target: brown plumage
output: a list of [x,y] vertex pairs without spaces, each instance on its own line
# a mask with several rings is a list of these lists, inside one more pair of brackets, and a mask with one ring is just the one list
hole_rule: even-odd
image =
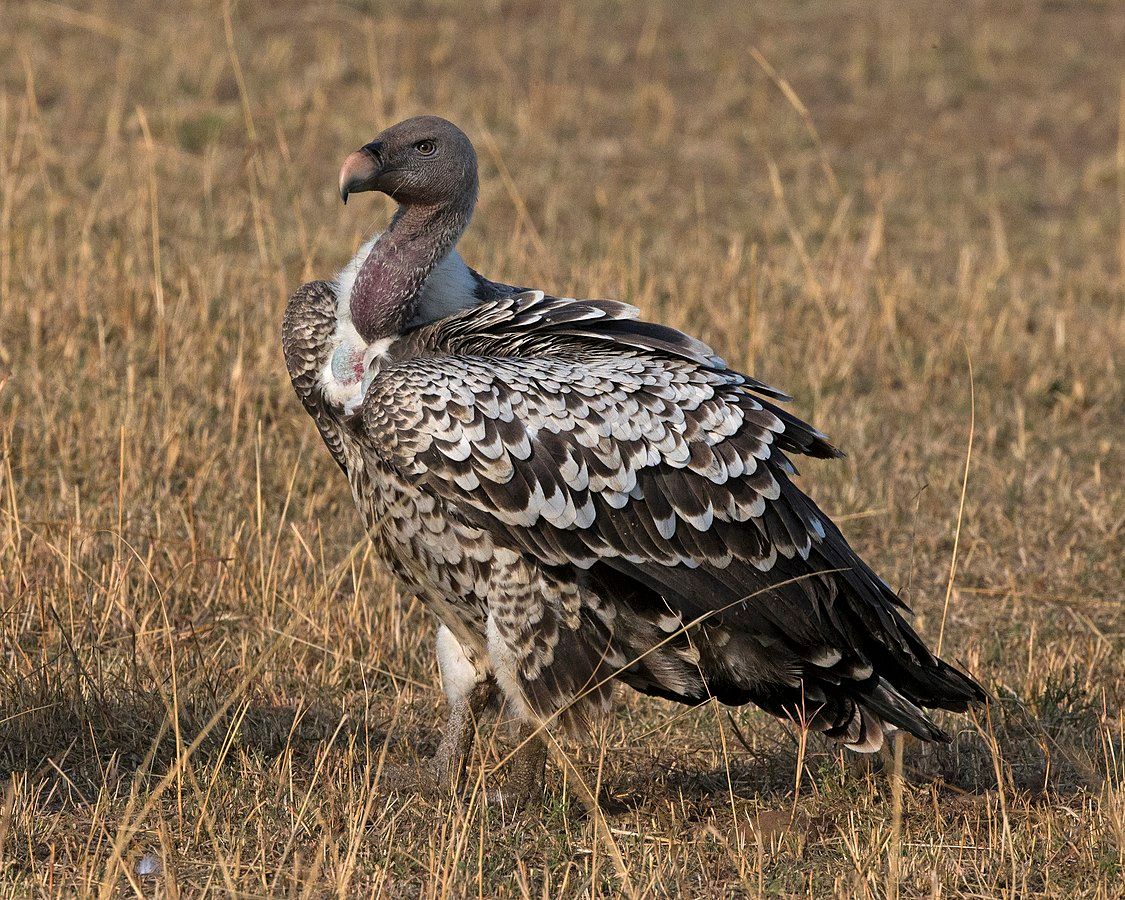
[[674,329],[638,320],[634,308],[617,302],[562,299],[491,282],[464,266],[454,249],[476,197],[476,161],[467,137],[444,120],[426,117],[399,124],[347,159],[340,191],[384,190],[401,202],[391,226],[339,281],[305,284],[289,302],[283,333],[286,361],[296,391],[344,472],[382,561],[417,592],[440,621],[439,660],[453,715],[439,757],[442,777],[455,778],[465,751],[470,715],[497,692],[515,713],[530,723],[575,723],[608,703],[616,679],[649,694],[694,704],[714,697],[728,704],[755,703],[776,715],[797,718],[859,750],[877,749],[885,732],[899,727],[925,740],[945,739],[924,709],[962,710],[985,694],[969,676],[933,656],[903,617],[905,608],[892,590],[854,553],[833,523],[794,485],[793,455],[840,456],[824,435],[776,405],[785,395],[727,367],[706,345]]

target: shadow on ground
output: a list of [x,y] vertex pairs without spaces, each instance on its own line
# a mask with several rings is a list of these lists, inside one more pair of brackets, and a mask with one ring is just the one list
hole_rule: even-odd
[[[438,745],[437,712],[427,703],[405,708],[393,719],[360,709],[340,711],[321,705],[291,706],[257,703],[218,712],[216,704],[190,703],[180,710],[178,736],[161,704],[144,695],[110,702],[67,696],[26,705],[25,711],[0,710],[0,781],[21,775],[48,788],[41,793],[53,807],[79,802],[137,778],[159,781],[173,766],[178,747],[195,746],[191,757],[196,770],[233,765],[235,760],[248,757],[265,766],[285,755],[298,771],[312,772],[323,753],[338,754],[337,765],[360,767],[378,765],[407,769],[419,765]],[[1001,697],[973,719],[950,717],[946,725],[958,728],[950,745],[925,745],[908,738],[903,756],[907,783],[933,786],[938,792],[952,796],[996,792],[999,775],[1006,789],[1033,795],[1066,795],[1102,787],[1099,760],[1105,749],[1089,743],[1101,714],[1092,701],[1061,680],[1034,698]],[[796,737],[789,736],[758,750],[731,742],[728,767],[714,764],[716,753],[688,754],[653,737],[639,747],[613,750],[605,777],[613,795],[632,808],[660,798],[702,805],[738,800],[792,801],[799,755]],[[820,790],[822,785],[879,781],[892,764],[888,751],[868,756],[846,753],[813,734],[804,751],[801,792]],[[577,758],[592,757],[591,747],[576,745]],[[494,738],[490,722],[481,727],[485,744]]]

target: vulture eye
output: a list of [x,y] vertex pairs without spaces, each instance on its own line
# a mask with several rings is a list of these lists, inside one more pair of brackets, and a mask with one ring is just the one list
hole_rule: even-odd
[[423,140],[415,143],[415,148],[422,156],[432,156],[436,151],[436,147],[433,141],[427,140]]

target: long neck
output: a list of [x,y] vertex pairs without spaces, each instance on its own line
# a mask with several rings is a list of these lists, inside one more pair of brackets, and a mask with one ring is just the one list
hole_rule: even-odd
[[353,323],[362,338],[368,342],[399,334],[414,316],[419,292],[428,275],[456,244],[471,218],[475,197],[470,196],[461,201],[428,206],[400,206],[387,229],[378,240],[358,271],[351,293],[350,306]]

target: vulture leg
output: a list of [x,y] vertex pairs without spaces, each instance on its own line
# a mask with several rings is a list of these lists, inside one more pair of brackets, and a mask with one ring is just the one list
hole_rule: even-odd
[[491,675],[478,669],[468,652],[457,640],[449,629],[443,625],[439,630],[437,638],[438,661],[444,687],[450,707],[450,714],[440,743],[432,762],[433,775],[440,790],[451,794],[459,788],[466,763],[473,747],[478,720],[497,698],[497,686]]
[[520,725],[517,736],[517,747],[505,766],[508,776],[503,788],[489,792],[488,798],[490,802],[507,809],[516,809],[528,802],[544,789],[547,745],[537,724],[530,722],[525,722]]
[[[545,783],[546,762],[548,757],[548,741],[541,726],[531,722],[524,722],[519,727],[517,735],[517,747],[505,766],[507,778],[502,788],[489,791],[487,795],[488,802],[508,810],[517,809],[541,796]],[[575,794],[582,807],[592,815],[595,806],[604,814],[617,814],[627,810],[629,805],[616,798],[604,784],[596,798],[592,793],[589,786],[580,785],[575,788]]]
[[494,700],[496,691],[495,682],[488,680],[474,686],[466,696],[459,698],[452,704],[449,718],[440,743],[432,762],[433,769],[438,788],[443,792],[452,793],[459,789],[466,762],[471,754],[476,734],[477,722]]

